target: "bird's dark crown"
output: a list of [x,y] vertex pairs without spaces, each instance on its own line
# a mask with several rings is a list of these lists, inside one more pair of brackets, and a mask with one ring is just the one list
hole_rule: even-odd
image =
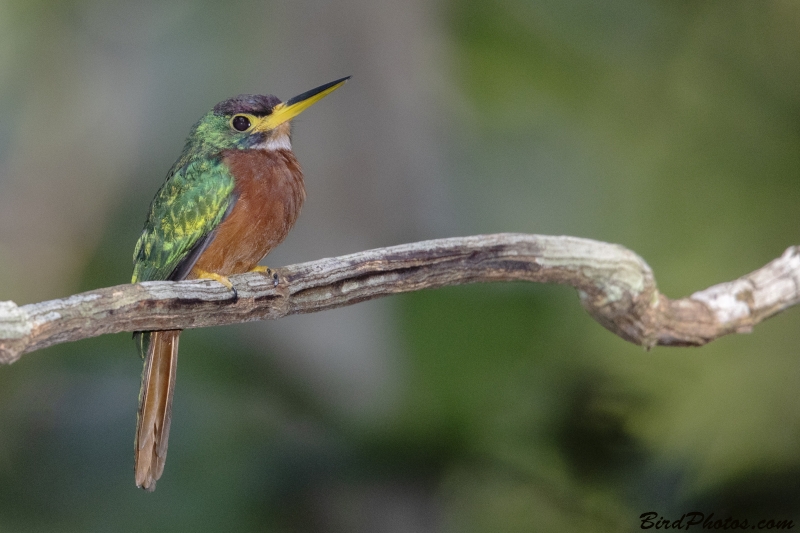
[[245,113],[257,116],[265,116],[271,114],[275,106],[282,102],[279,98],[273,95],[264,95],[242,94],[223,101],[219,103],[213,108],[213,113],[221,115],[233,115],[239,113]]

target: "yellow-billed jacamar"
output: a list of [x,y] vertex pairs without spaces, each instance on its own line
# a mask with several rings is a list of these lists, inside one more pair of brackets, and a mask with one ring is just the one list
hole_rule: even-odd
[[[151,204],[144,228],[135,248],[132,283],[151,280],[212,279],[232,288],[226,276],[258,269],[257,263],[286,237],[298,216],[306,194],[301,169],[291,149],[290,120],[322,98],[344,84],[348,77],[329,83],[283,102],[273,95],[242,95],[220,102],[194,125],[183,150]],[[139,351],[145,360],[141,386],[135,447],[135,477],[137,486],[152,492],[163,471],[167,450],[180,330],[138,332]]]

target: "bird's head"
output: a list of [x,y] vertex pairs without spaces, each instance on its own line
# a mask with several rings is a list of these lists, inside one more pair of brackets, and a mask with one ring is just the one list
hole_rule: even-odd
[[290,136],[290,121],[309,107],[344,84],[349,76],[323,85],[294,97],[284,102],[272,95],[256,95],[244,94],[223,101],[218,104],[195,124],[187,140],[183,157],[214,156],[228,150],[264,149],[268,150],[291,149]]

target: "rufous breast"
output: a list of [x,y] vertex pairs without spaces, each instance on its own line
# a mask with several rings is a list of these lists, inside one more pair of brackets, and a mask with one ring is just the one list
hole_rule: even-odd
[[200,256],[195,267],[207,271],[227,276],[252,270],[272,249],[283,241],[295,223],[305,199],[305,190],[301,168],[290,149],[266,150],[257,149],[248,151],[232,150],[223,154],[223,162],[227,165],[235,180],[234,193],[238,198],[232,210],[219,226],[212,241]]

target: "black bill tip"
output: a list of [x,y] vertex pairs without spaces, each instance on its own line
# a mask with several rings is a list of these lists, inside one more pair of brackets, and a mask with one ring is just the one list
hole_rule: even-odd
[[348,76],[335,80],[305,92],[290,99],[285,102],[285,106],[290,106],[308,99],[332,87],[342,83],[350,79],[352,76]]

